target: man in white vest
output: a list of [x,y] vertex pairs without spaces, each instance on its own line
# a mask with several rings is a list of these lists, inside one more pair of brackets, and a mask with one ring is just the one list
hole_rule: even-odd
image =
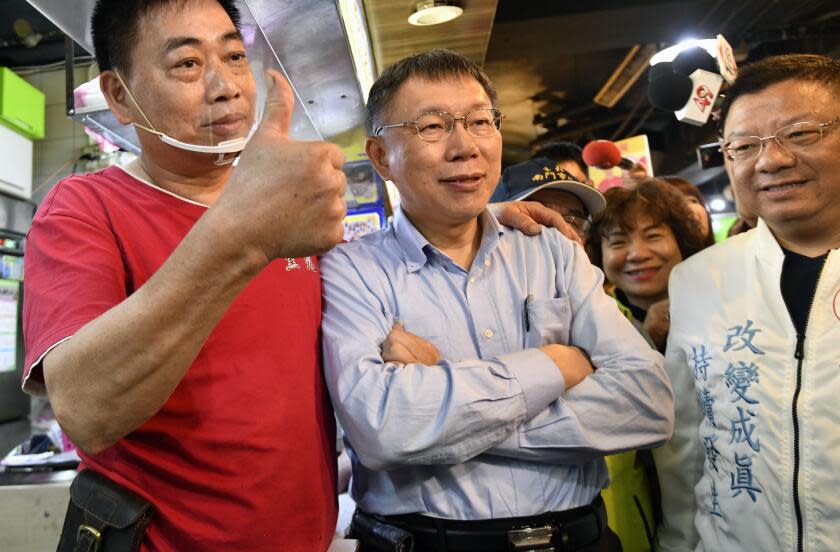
[[835,490],[840,482],[840,434],[836,430],[836,407],[840,386],[840,186],[840,61],[816,55],[788,55],[768,58],[745,67],[728,93],[722,116],[722,141],[727,171],[738,194],[760,218],[757,227],[696,255],[674,269],[670,282],[671,328],[665,360],[676,398],[676,428],[673,440],[656,454],[666,516],[658,536],[659,550],[794,551],[840,550],[840,496]]

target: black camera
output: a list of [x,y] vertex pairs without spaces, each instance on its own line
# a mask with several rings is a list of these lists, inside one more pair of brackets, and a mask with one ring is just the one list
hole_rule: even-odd
[[700,145],[696,150],[699,165],[703,170],[724,165],[724,160],[722,146],[718,141],[706,144]]

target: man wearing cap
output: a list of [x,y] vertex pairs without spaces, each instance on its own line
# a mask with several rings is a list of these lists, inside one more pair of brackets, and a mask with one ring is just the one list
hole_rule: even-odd
[[555,161],[559,167],[567,171],[578,181],[589,185],[593,185],[589,176],[589,168],[583,159],[582,150],[579,146],[572,142],[566,141],[557,141],[547,143],[542,146],[532,155],[531,159],[542,157]]
[[[514,549],[613,550],[599,491],[609,482],[603,455],[662,443],[670,434],[673,398],[658,353],[649,348],[602,290],[603,275],[589,263],[581,246],[547,228],[535,238],[501,227],[486,206],[501,172],[501,113],[495,109],[495,89],[484,73],[472,61],[443,49],[407,58],[385,71],[370,91],[366,151],[380,175],[394,182],[402,198],[391,228],[340,247],[321,259],[324,292],[323,341],[325,375],[353,465],[351,494],[358,506],[351,533],[368,550],[394,549],[412,539],[417,550],[491,552]],[[390,548],[373,548],[390,534]]]
[[585,247],[588,237],[588,232],[591,222],[591,216],[601,211],[606,205],[605,197],[593,187],[584,183],[563,167],[564,163],[544,157],[536,157],[528,161],[508,167],[504,171],[494,194],[491,198],[491,202],[515,201],[529,200],[538,202],[560,213],[576,232]]

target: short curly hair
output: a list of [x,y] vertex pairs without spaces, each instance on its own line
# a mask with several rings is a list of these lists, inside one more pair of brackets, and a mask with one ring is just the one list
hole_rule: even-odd
[[617,187],[605,191],[606,207],[592,218],[591,238],[588,243],[589,255],[593,264],[603,269],[603,257],[601,238],[606,237],[607,233],[617,227],[628,232],[635,227],[640,216],[649,216],[655,224],[663,224],[669,227],[674,235],[683,260],[705,248],[706,243],[700,227],[686,203],[681,193],[670,184],[655,178],[649,178],[639,182],[633,189]]

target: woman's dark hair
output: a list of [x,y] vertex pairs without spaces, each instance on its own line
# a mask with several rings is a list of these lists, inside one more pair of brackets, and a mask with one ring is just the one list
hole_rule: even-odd
[[480,67],[467,57],[446,49],[434,49],[427,52],[413,55],[399,61],[384,71],[371,87],[366,108],[366,126],[368,135],[373,135],[377,127],[384,123],[381,118],[400,86],[414,76],[433,81],[438,81],[449,78],[473,78],[481,85],[494,106],[497,102],[497,92],[492,82]]
[[712,229],[712,220],[708,209],[705,209],[705,199],[697,186],[682,177],[676,176],[661,176],[660,179],[672,185],[677,189],[685,196],[690,196],[696,199],[703,206],[706,212],[708,227],[708,231],[704,238],[705,242],[704,247],[714,245],[715,241],[714,233]]
[[[189,0],[96,0],[91,17],[91,34],[96,58],[100,71],[117,69],[126,75],[132,70],[130,65],[132,49],[139,39],[140,23],[152,10],[185,3]],[[233,0],[217,0],[238,30],[240,23],[240,13]]]
[[669,227],[674,235],[683,260],[706,247],[705,241],[698,224],[681,193],[670,184],[655,178],[649,178],[640,182],[632,189],[618,187],[607,190],[604,195],[606,199],[606,207],[593,217],[591,233],[592,238],[588,242],[589,256],[593,264],[603,269],[603,257],[600,238],[606,237],[607,233],[617,227],[627,232],[636,227],[638,220],[641,216],[650,217],[654,224],[663,224]]

